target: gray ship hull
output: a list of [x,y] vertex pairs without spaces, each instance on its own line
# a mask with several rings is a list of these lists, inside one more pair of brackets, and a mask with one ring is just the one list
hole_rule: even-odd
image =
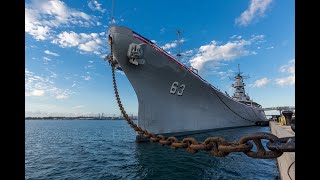
[[[150,132],[157,134],[170,134],[175,135],[190,134],[214,129],[229,128],[255,125],[255,121],[266,120],[263,110],[260,108],[251,107],[238,102],[227,96],[208,83],[190,69],[174,59],[173,57],[151,42],[129,29],[123,27],[115,26],[110,28],[108,32],[112,39],[113,57],[119,64],[132,85],[136,93],[139,105],[138,110],[138,126]],[[135,65],[130,62],[127,54],[130,43],[140,44],[144,42],[142,59],[144,59],[144,64]],[[173,88],[174,85],[177,89]]]

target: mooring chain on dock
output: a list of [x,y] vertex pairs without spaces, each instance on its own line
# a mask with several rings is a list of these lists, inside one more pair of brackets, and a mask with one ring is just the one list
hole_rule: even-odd
[[[278,138],[278,137],[272,134],[268,133],[258,133],[251,135],[247,135],[240,138],[239,142],[227,142],[224,138],[220,137],[211,137],[207,138],[204,142],[199,142],[194,138],[184,138],[181,142],[175,137],[166,137],[162,135],[156,135],[141,128],[136,125],[130,118],[124,109],[120,99],[116,82],[115,75],[115,71],[116,65],[113,59],[112,40],[109,35],[110,52],[110,56],[108,57],[108,61],[111,66],[112,70],[112,74],[114,90],[116,99],[120,110],[123,116],[129,125],[138,133],[145,138],[150,140],[150,142],[157,142],[162,145],[167,145],[174,149],[182,148],[186,149],[189,153],[195,153],[201,150],[206,151],[211,154],[217,157],[223,157],[227,156],[230,152],[242,152],[248,156],[254,158],[268,159],[273,158],[277,158],[281,156],[284,152],[295,152],[295,137]],[[266,145],[268,150],[265,149],[261,142],[263,139],[268,140]],[[257,151],[252,151],[254,145],[248,141],[253,141],[256,146]],[[293,131],[295,126],[292,126]]]

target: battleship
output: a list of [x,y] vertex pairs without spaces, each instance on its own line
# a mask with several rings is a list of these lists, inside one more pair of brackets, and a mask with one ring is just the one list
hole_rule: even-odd
[[112,55],[111,59],[118,69],[124,72],[132,86],[137,96],[138,102],[138,126],[145,130],[158,134],[179,136],[221,129],[250,126],[255,125],[255,121],[262,121],[267,120],[261,105],[253,101],[245,92],[245,84],[243,81],[244,77],[240,71],[233,77],[234,83],[232,86],[235,90],[232,96],[222,92],[202,78],[194,68],[184,65],[167,52],[148,39],[128,28],[119,26],[111,26],[108,31],[108,41],[111,48]]

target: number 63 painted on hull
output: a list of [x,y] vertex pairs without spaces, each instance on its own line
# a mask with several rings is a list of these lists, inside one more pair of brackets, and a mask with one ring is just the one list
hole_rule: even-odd
[[186,86],[184,85],[186,84],[182,84],[178,85],[180,84],[176,81],[175,80],[172,84],[172,85],[170,89],[170,93],[173,94],[177,94],[178,96],[182,96],[183,94],[183,92]]

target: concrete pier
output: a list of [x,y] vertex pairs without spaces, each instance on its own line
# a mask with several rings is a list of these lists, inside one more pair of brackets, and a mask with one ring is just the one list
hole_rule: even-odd
[[[295,152],[284,152],[283,155],[278,158],[277,159],[278,167],[280,174],[281,180],[294,180],[295,178]],[[295,132],[291,129],[291,126],[282,126],[278,123],[274,121],[270,121],[269,126],[270,124],[271,132],[271,133],[275,135],[280,138],[285,137],[290,137],[295,136]]]

